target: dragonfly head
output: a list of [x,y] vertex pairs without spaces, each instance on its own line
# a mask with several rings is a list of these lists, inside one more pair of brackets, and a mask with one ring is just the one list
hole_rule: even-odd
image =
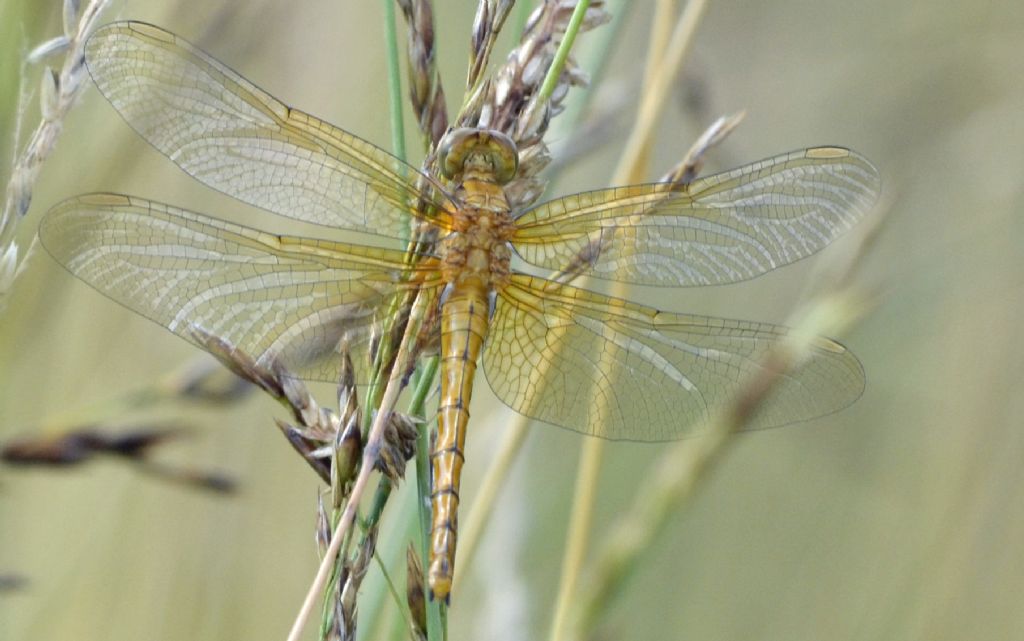
[[441,171],[446,178],[453,180],[467,174],[486,175],[499,184],[505,184],[515,177],[518,167],[518,153],[515,143],[506,135],[497,131],[477,128],[457,128],[448,132],[439,145],[438,159]]

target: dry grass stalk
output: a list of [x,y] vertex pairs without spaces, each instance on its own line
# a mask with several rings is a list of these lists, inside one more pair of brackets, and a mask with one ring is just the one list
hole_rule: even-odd
[[[316,601],[331,579],[344,542],[350,538],[360,500],[369,482],[371,472],[378,463],[380,454],[385,445],[391,422],[399,395],[408,384],[415,362],[415,352],[416,338],[428,314],[426,310],[437,306],[431,296],[417,293],[408,314],[404,330],[394,357],[387,359],[390,365],[383,393],[377,402],[378,408],[367,437],[357,475],[348,494],[344,507],[318,570],[288,636],[289,641],[298,641],[312,612]],[[353,605],[356,592],[352,592]],[[360,550],[367,539],[369,534],[361,544]]]
[[40,89],[41,111],[42,119],[22,153],[15,159],[0,216],[0,298],[5,295],[17,274],[20,263],[19,251],[14,238],[17,226],[29,210],[35,184],[44,162],[54,150],[66,116],[86,85],[87,74],[85,65],[84,46],[101,13],[109,5],[109,0],[92,0],[81,10],[77,0],[63,0],[63,34],[36,47],[28,56],[29,63],[60,53],[64,53],[64,60],[59,73],[48,66],[44,69]]
[[0,594],[15,592],[25,589],[29,585],[29,580],[25,577],[17,574],[9,573],[0,574]]
[[680,163],[661,178],[658,182],[669,183],[682,186],[691,183],[699,174],[704,164],[704,159],[707,152],[711,148],[719,144],[739,126],[745,117],[746,113],[742,111],[736,114],[720,117],[695,141]]
[[471,38],[471,50],[470,65],[467,74],[466,86],[469,93],[482,81],[495,42],[514,4],[514,0],[480,0],[474,19]]
[[677,513],[698,488],[699,484],[723,457],[734,433],[742,429],[752,419],[778,383],[803,363],[823,335],[842,335],[866,314],[873,306],[852,282],[853,276],[878,237],[878,231],[886,218],[880,213],[871,220],[854,257],[847,262],[843,271],[834,273],[834,287],[820,293],[795,313],[787,324],[792,328],[788,337],[764,355],[761,366],[698,438],[678,442],[666,451],[638,491],[630,511],[619,520],[591,567],[585,591],[575,606],[575,614],[565,639],[578,640],[593,638],[599,618],[657,535],[663,530],[670,516]]
[[23,467],[66,467],[78,466],[100,457],[112,458],[133,464],[139,471],[170,482],[201,490],[224,494],[232,493],[237,485],[231,478],[221,473],[189,467],[167,465],[152,458],[152,452],[167,443],[187,436],[190,430],[179,424],[142,424],[124,428],[102,428],[98,426],[82,427],[52,435],[30,436],[6,442],[0,450],[0,460],[9,465]]
[[[338,397],[339,413],[334,412],[319,405],[303,381],[276,363],[269,368],[259,365],[255,359],[229,342],[194,325],[191,333],[199,343],[237,376],[257,386],[287,408],[298,426],[277,420],[278,426],[291,444],[324,481],[340,491],[352,481],[362,450],[359,430],[360,414],[353,364],[343,345],[339,347],[339,356],[342,360]],[[406,462],[413,456],[417,431],[416,420],[395,411],[387,423],[375,468],[396,483],[403,477]],[[340,505],[342,497],[335,497],[335,504]]]
[[408,24],[407,53],[409,68],[410,98],[421,131],[427,144],[428,150],[433,149],[443,137],[448,125],[448,119],[444,91],[436,67],[436,52],[432,3],[427,0],[397,0]]
[[[648,81],[645,85],[639,111],[634,126],[613,176],[613,184],[628,184],[642,182],[646,173],[646,151],[649,147],[658,120],[673,82],[677,79],[707,4],[707,0],[690,0],[677,20],[667,46],[656,69],[646,71],[645,77]],[[651,62],[658,61],[652,57]]]
[[[623,154],[612,178],[612,184],[627,184],[640,182],[646,174],[646,156],[657,120],[668,94],[669,80],[677,77],[706,5],[706,0],[690,0],[678,18],[661,59],[656,55],[648,55],[644,76],[645,82],[639,110]],[[588,546],[595,495],[605,444],[601,439],[588,439],[582,446],[573,499],[573,507],[566,539],[566,550],[563,560],[559,590],[549,635],[552,640],[565,638],[572,610],[576,602],[579,577]],[[597,243],[583,249],[576,262],[585,263],[591,253],[599,250],[615,234],[615,228],[604,229]],[[652,42],[657,43],[664,39],[658,35],[664,26],[656,23],[653,28],[655,32]],[[617,283],[612,292],[613,296],[622,297],[622,287]],[[707,139],[717,141],[722,138],[709,135]]]
[[[414,455],[418,429],[416,422],[403,414],[392,412],[383,429],[383,436],[372,454],[363,452],[359,430],[360,416],[353,365],[343,344],[339,348],[342,365],[338,395],[339,413],[319,406],[304,383],[279,365],[262,367],[252,357],[228,342],[198,327],[192,327],[195,339],[235,374],[259,387],[289,409],[298,426],[278,420],[277,425],[295,449],[330,487],[332,512],[345,505],[347,510],[358,504],[358,496],[355,492],[356,473],[368,477],[360,468],[369,461],[392,483],[398,483],[403,476],[407,461]],[[358,591],[372,560],[378,536],[379,523],[376,518],[365,523],[353,554],[339,554],[340,550],[332,550],[335,539],[352,535],[350,531],[333,527],[334,518],[329,515],[321,498],[318,505],[316,539],[326,562],[337,569],[330,583],[332,593],[327,597],[324,628],[331,639],[346,640],[355,638]]]
[[414,545],[410,544],[407,549],[407,595],[407,604],[410,612],[412,628],[411,633],[414,641],[425,641],[427,637],[425,590],[423,565],[419,558]]
[[[513,139],[519,151],[519,170],[515,179],[504,187],[512,209],[520,209],[538,199],[546,185],[537,175],[550,161],[550,153],[543,139],[552,118],[563,111],[563,102],[570,88],[587,86],[588,78],[570,55],[547,104],[531,109],[531,105],[555,57],[555,53],[569,24],[576,3],[565,0],[546,0],[530,17],[518,45],[508,55],[505,62],[496,72],[493,80],[482,82],[469,94],[456,122],[458,126],[483,127],[501,131]],[[600,0],[588,7],[580,31],[587,31],[606,23],[611,18]],[[481,59],[490,52],[482,48],[473,50],[472,66],[486,63]]]
[[[693,181],[702,169],[705,155],[708,150],[722,141],[742,122],[745,112],[733,115],[720,117],[697,139],[679,164],[664,175],[658,182],[684,186]],[[592,240],[562,269],[551,276],[551,280],[561,283],[570,282],[580,276],[584,276],[604,250],[613,240],[616,229],[610,226],[602,229],[601,234]]]
[[379,532],[379,525],[375,523],[366,530],[353,556],[346,558],[343,563],[336,598],[332,599],[334,611],[334,627],[338,632],[338,641],[355,641],[356,633],[357,599],[360,587],[373,559]]
[[[399,308],[399,316],[410,321],[393,323],[382,335],[387,337],[381,347],[381,353],[395,356],[381,358],[380,379],[388,381],[382,397],[373,404],[379,406],[374,424],[370,429],[363,465],[353,487],[339,524],[333,533],[320,570],[289,637],[296,639],[311,609],[313,599],[327,579],[329,564],[340,548],[354,516],[354,509],[367,478],[367,461],[377,450],[374,440],[379,432],[382,420],[391,414],[397,395],[404,387],[420,350],[429,344],[421,339],[434,320],[424,313],[423,306],[434,309],[419,297],[409,296]],[[536,13],[524,41],[529,51],[523,55],[522,46],[510,55],[506,71],[506,91],[500,96],[481,91],[482,100],[468,103],[459,116],[459,123],[487,126],[477,109],[489,104],[493,112],[522,115],[523,109],[537,90],[559,40],[558,35],[564,33],[573,4],[549,2]],[[538,110],[546,116],[536,122],[510,118],[502,130],[516,133],[521,146],[521,176],[533,177],[547,161],[547,153],[541,140],[550,118],[571,85],[581,85],[586,79],[571,65],[561,75],[552,101],[556,107]],[[416,22],[415,5],[408,5],[411,27],[420,29],[420,35],[412,34],[412,62],[415,106],[421,123],[430,123],[434,117],[426,112],[431,103],[428,99],[430,82],[431,44],[426,38],[433,32],[422,22],[429,8],[420,4],[420,22]],[[484,25],[484,34],[473,42],[485,44],[474,47],[474,64],[484,69],[489,51],[486,41],[493,41],[511,5],[485,3],[481,5],[489,19],[477,22]],[[522,77],[520,64],[532,60],[539,72],[529,85],[516,81]],[[596,8],[589,12],[586,27],[592,27],[608,20],[604,12]],[[434,239],[428,234],[417,237],[416,243],[430,242]],[[528,198],[535,199],[542,190],[536,187]],[[527,202],[522,196],[517,204]]]

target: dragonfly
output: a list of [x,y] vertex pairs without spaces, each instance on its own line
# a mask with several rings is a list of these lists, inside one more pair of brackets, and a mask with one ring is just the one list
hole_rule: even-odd
[[[374,325],[411,286],[435,294],[440,340],[440,396],[431,462],[433,511],[428,579],[432,598],[449,599],[454,569],[459,493],[474,376],[479,363],[494,394],[510,408],[532,419],[604,439],[659,442],[698,434],[744,382],[763,368],[762,358],[789,330],[779,325],[663,311],[531,273],[556,272],[586,256],[583,272],[595,279],[648,286],[683,287],[718,285],[747,280],[818,252],[863,217],[879,194],[879,175],[869,161],[852,150],[829,146],[802,149],[680,185],[659,183],[593,190],[514,210],[502,187],[517,174],[515,143],[497,130],[455,128],[438,147],[436,171],[418,170],[363,139],[282,103],[203,51],[164,29],[138,22],[120,22],[99,29],[87,43],[87,66],[99,90],[134,130],[193,178],[242,202],[307,223],[399,240],[410,219],[437,232],[438,242],[411,264],[402,248],[273,234],[134,196],[109,193],[84,194],[54,206],[40,224],[41,243],[71,273],[115,301],[202,347],[192,329],[199,326],[254,356],[260,364],[282,363],[304,380],[336,381],[341,366],[336,347],[344,339],[355,363],[367,363]],[[817,418],[845,408],[861,395],[866,380],[859,360],[840,343],[821,336],[802,365],[786,375],[746,429],[768,428]],[[366,384],[369,368],[363,364],[356,378]]]

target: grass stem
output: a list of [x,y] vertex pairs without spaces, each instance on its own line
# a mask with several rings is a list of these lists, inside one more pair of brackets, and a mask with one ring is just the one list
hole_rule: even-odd
[[562,563],[559,589],[549,636],[549,641],[560,641],[564,639],[578,585],[579,578],[587,550],[604,448],[604,440],[597,438],[587,438],[584,443],[580,458],[565,550]]
[[649,145],[670,88],[676,80],[706,7],[708,0],[690,0],[677,21],[664,54],[659,63],[656,56],[650,56],[649,62],[658,64],[656,71],[645,72],[645,76],[650,82],[645,88],[635,124],[613,176],[613,184],[631,184],[643,181],[646,173],[645,153]]
[[537,96],[534,104],[539,106],[545,104],[551,96],[556,86],[574,42],[582,24],[583,19],[590,4],[590,0],[578,0],[565,33],[556,51],[555,56],[548,70]]
[[[646,158],[650,137],[666,97],[670,79],[675,78],[706,4],[704,0],[690,0],[676,24],[664,61],[659,62],[656,55],[648,55],[648,65],[657,65],[657,70],[646,69],[644,76],[649,82],[645,85],[640,108],[624,154],[613,176],[612,184],[627,184],[641,181],[645,172]],[[599,473],[605,442],[598,438],[589,438],[581,453],[574,496],[573,509],[566,541],[560,586],[553,617],[550,640],[557,641],[563,640],[566,627],[572,624],[569,619],[572,606],[575,602],[579,571],[588,546],[591,517],[596,496],[594,489]],[[613,296],[622,297],[622,286],[615,286]],[[654,31],[660,27],[655,23]]]
[[385,428],[405,383],[405,373],[410,367],[411,356],[410,352],[427,306],[435,298],[422,292],[417,295],[411,311],[409,321],[398,349],[396,360],[366,441],[359,473],[350,493],[339,523],[333,534],[329,545],[288,636],[288,641],[298,641],[306,625],[318,598],[329,580],[343,542],[351,528],[355,518],[359,503],[376,463],[383,439]]
[[406,161],[407,151],[405,143],[404,122],[401,91],[401,75],[397,39],[397,25],[394,0],[382,0],[384,12],[385,30],[385,42],[386,60],[388,73],[389,109],[391,135],[394,156]]

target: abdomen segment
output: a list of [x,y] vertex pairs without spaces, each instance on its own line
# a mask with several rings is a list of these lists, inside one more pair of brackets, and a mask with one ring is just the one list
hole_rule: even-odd
[[489,315],[486,289],[482,285],[462,283],[456,286],[444,304],[442,311],[441,340],[441,398],[439,409],[437,437],[431,454],[432,480],[432,518],[430,560],[428,579],[432,597],[448,601],[453,577],[457,530],[457,514],[466,429],[469,418],[469,408],[477,361],[488,329]]

